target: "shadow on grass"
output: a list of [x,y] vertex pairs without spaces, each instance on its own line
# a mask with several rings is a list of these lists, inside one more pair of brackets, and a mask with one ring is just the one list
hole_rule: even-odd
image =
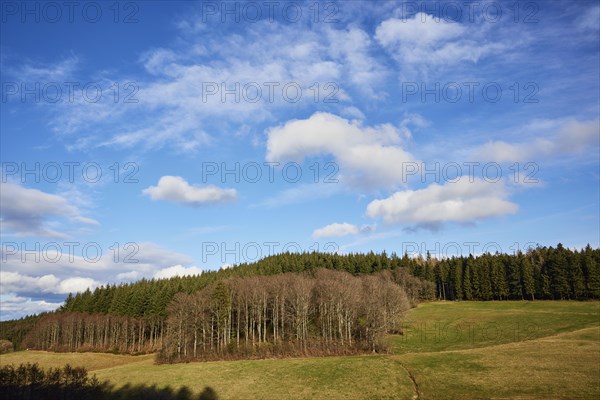
[[[175,390],[169,387],[163,388],[157,388],[156,386],[136,385],[127,385],[115,390],[109,390],[102,393],[102,399],[113,400],[147,400],[145,399],[154,400],[219,400],[216,392],[210,387],[206,387],[201,394],[195,395],[186,387]],[[78,396],[77,400],[81,399]]]
[[23,364],[17,367],[10,365],[0,367],[0,399],[13,400],[164,400],[218,400],[217,394],[211,387],[207,387],[199,394],[195,395],[186,387],[175,389],[169,387],[159,388],[155,385],[126,385],[116,389],[109,381],[101,382],[94,376],[90,378],[85,368],[74,368],[69,365],[59,368],[45,370],[40,368],[37,364]]

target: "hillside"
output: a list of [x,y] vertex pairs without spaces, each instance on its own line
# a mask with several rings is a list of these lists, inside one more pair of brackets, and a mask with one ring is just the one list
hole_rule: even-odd
[[[415,399],[421,399],[495,398],[562,399],[594,399],[600,395],[600,302],[545,301],[541,302],[520,301],[466,302],[433,302],[420,305],[406,314],[407,330],[404,336],[390,336],[389,340],[395,343],[393,354],[364,356],[209,362],[165,365],[156,365],[150,356],[127,356],[85,353],[18,352],[0,357],[0,364],[28,362],[37,362],[43,367],[55,367],[69,363],[75,366],[86,366],[102,380],[107,380],[117,387],[155,384],[157,389],[169,387],[174,390],[185,388],[196,395],[210,386],[221,399],[254,398],[267,399]],[[456,333],[456,327],[463,326],[465,335],[440,336],[433,326],[453,328],[445,332]],[[500,329],[504,334],[494,337],[492,327]],[[514,334],[517,325],[525,328],[520,335]]]
[[[600,250],[588,246],[581,251],[566,249],[560,244],[555,248],[539,247],[524,254],[485,254],[478,257],[455,257],[447,259],[399,257],[395,254],[374,254],[286,253],[265,258],[255,263],[238,265],[231,268],[207,272],[198,276],[178,277],[165,280],[142,280],[131,284],[110,285],[69,296],[58,312],[17,321],[8,321],[0,324],[0,338],[9,340],[19,349],[26,338],[28,347],[69,351],[97,350],[129,353],[155,351],[163,348],[170,305],[177,294],[191,295],[203,290],[214,291],[216,283],[261,276],[270,276],[289,273],[314,275],[317,269],[344,271],[354,276],[377,274],[387,271],[394,271],[393,281],[402,288],[411,304],[436,298],[449,300],[594,299],[600,298]],[[269,329],[275,336],[272,303],[265,303],[267,307],[262,314],[265,332]],[[40,343],[40,335],[54,338]]]

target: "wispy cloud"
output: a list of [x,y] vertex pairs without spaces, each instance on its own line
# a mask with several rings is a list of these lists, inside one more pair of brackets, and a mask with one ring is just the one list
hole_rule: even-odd
[[262,207],[271,208],[287,206],[295,204],[310,202],[327,198],[337,195],[344,192],[344,188],[340,185],[333,182],[329,183],[319,182],[320,183],[303,184],[284,190],[263,200],[258,203],[251,205],[252,208],[257,207]]
[[416,73],[426,77],[430,71],[434,71],[441,67],[445,67],[468,63],[475,63],[490,55],[499,55],[510,47],[505,43],[489,41],[483,34],[484,26],[475,23],[465,24],[435,17],[426,13],[420,12],[411,17],[391,18],[384,21],[377,27],[375,36],[378,41],[402,67],[402,74],[406,77],[415,77]]
[[556,158],[563,156],[574,155],[587,151],[597,155],[600,141],[600,120],[582,121],[570,119],[565,121],[538,121],[530,126],[531,128],[547,132],[546,134],[541,133],[526,141],[515,142],[497,141],[491,141],[472,150],[473,158],[481,160],[500,162],[526,162],[543,159]]
[[99,222],[89,217],[84,216],[79,209],[62,196],[51,194],[35,189],[26,188],[17,183],[11,182],[0,183],[0,202],[2,206],[0,213],[2,218],[0,222],[1,230],[4,235],[25,236],[38,236],[54,238],[66,238],[70,236],[65,232],[57,230],[51,227],[56,219],[73,223],[91,225],[99,225]]

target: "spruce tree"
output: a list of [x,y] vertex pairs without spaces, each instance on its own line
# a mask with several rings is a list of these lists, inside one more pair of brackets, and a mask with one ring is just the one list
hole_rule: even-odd
[[474,274],[473,267],[472,256],[471,255],[469,259],[464,264],[463,283],[463,287],[464,297],[467,300],[473,300],[473,288],[472,275]]
[[492,257],[491,263],[492,285],[495,298],[496,296],[499,300],[508,299],[508,288],[504,266],[498,255]]
[[534,272],[532,264],[526,256],[520,256],[520,262],[521,276],[523,287],[525,293],[531,300],[535,300],[535,287]]

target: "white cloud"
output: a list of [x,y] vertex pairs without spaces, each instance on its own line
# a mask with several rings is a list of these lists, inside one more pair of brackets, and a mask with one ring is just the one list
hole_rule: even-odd
[[400,64],[409,68],[414,67],[423,74],[429,69],[441,66],[454,65],[465,62],[475,63],[487,55],[500,53],[507,48],[506,44],[487,42],[481,33],[477,24],[471,23],[469,27],[453,21],[438,18],[425,13],[418,13],[411,18],[391,18],[384,21],[376,28],[375,38]]
[[406,18],[402,19],[392,18],[384,21],[377,27],[375,38],[384,46],[405,45],[412,46],[432,46],[455,39],[462,36],[466,32],[466,28],[458,23],[437,18],[431,15],[423,13],[416,13],[413,18]]
[[8,73],[16,77],[21,81],[26,82],[63,82],[73,78],[73,74],[77,69],[79,62],[79,58],[73,55],[53,64],[39,65],[34,65],[30,63],[26,63],[17,69],[8,69]]
[[533,129],[539,129],[551,132],[537,136],[527,141],[510,143],[505,141],[492,141],[477,147],[472,151],[475,158],[488,161],[503,162],[530,162],[537,161],[540,157],[545,158],[553,156],[562,156],[580,153],[590,148],[596,155],[600,136],[600,120],[584,121],[568,120],[566,121],[540,121],[529,126]]
[[169,49],[158,48],[154,50],[149,51],[145,54],[143,56],[141,60],[143,63],[146,70],[152,74],[159,74],[175,61],[176,61],[178,57],[175,52]]
[[356,119],[363,120],[367,117],[365,115],[359,108],[352,106],[348,106],[350,107],[345,107],[340,113],[348,117]]
[[382,98],[384,94],[379,93],[375,90],[384,80],[388,73],[387,69],[382,65],[371,55],[374,46],[371,39],[367,33],[357,28],[353,28],[346,30],[332,30],[328,31],[329,45],[329,54],[336,59],[343,68],[346,76],[349,78],[350,83],[373,98]]
[[189,267],[185,267],[181,265],[175,265],[170,267],[162,269],[158,271],[154,274],[154,278],[159,279],[166,279],[171,278],[177,276],[188,276],[199,275],[203,272],[202,268],[194,266]]
[[62,294],[82,292],[89,288],[91,290],[100,285],[98,281],[97,283],[94,279],[82,277],[74,277],[62,280],[59,284],[57,288],[57,293],[62,293]]
[[138,271],[128,271],[130,272],[126,272],[117,274],[117,279],[120,281],[134,281],[140,278],[141,276],[140,272]]
[[403,183],[401,164],[407,162],[414,162],[413,156],[401,147],[404,131],[389,124],[385,124],[372,127],[363,127],[359,121],[351,121],[329,113],[319,112],[304,120],[292,120],[283,125],[268,129],[267,160],[272,162],[301,161],[306,157],[332,154],[340,169],[340,180],[356,186],[396,186]]
[[134,267],[138,270],[144,272],[151,271],[164,266],[167,265],[188,264],[192,262],[192,258],[190,256],[173,251],[162,247],[152,242],[142,242],[137,243],[138,251],[132,256],[137,262],[127,264]]
[[[38,247],[38,251],[30,251],[37,247],[32,243],[23,247],[20,243],[3,241],[0,253],[2,266],[0,272],[0,296],[12,294],[26,300],[10,302],[12,317],[20,317],[30,312],[47,311],[47,308],[54,309],[54,304],[41,302],[31,298],[38,292],[40,296],[56,298],[71,292],[85,291],[88,287],[93,289],[102,283],[128,281],[132,281],[143,277],[150,278],[157,274],[169,274],[169,269],[160,270],[168,265],[191,265],[192,259],[188,256],[174,252],[149,242],[129,243],[125,248],[125,243],[121,243],[118,262],[115,262],[114,242],[102,246],[102,257],[97,260],[84,259],[82,248],[86,243],[75,243],[69,240],[71,248],[60,242],[50,242],[58,246],[58,251],[51,246],[44,250],[45,243]],[[199,273],[200,269],[184,268],[189,274]],[[1,318],[6,319],[4,304],[1,309],[3,314]],[[93,257],[94,251],[90,251],[89,257]],[[181,272],[175,269],[175,273]]]
[[338,237],[357,234],[360,232],[360,228],[352,224],[346,223],[333,223],[321,228],[317,229],[312,233],[313,238],[332,237]]
[[[390,72],[385,63],[380,61],[379,46],[368,33],[355,26],[347,29],[338,29],[326,24],[315,24],[312,30],[306,30],[302,24],[289,24],[265,21],[236,26],[242,30],[208,32],[205,24],[197,24],[203,17],[193,14],[178,24],[180,33],[172,48],[148,48],[138,60],[147,73],[144,79],[129,76],[112,78],[106,84],[107,92],[114,82],[132,82],[138,90],[134,97],[139,103],[111,104],[108,96],[94,105],[79,98],[70,104],[51,108],[56,114],[53,123],[57,132],[80,133],[66,145],[72,150],[99,146],[148,150],[169,147],[182,152],[192,152],[219,139],[210,134],[216,130],[222,133],[237,132],[236,125],[276,120],[280,111],[288,109],[313,108],[315,103],[333,108],[351,100],[355,93],[362,97],[385,98],[387,86],[386,79]],[[290,101],[287,97],[295,97],[296,87],[302,88],[298,103]],[[224,95],[223,85],[230,90],[238,85],[237,96],[232,94]],[[123,96],[133,93],[131,86],[123,90]],[[107,137],[106,131],[115,132]],[[294,87],[285,89],[289,83]]]
[[[182,151],[194,151],[211,143],[213,139],[209,133],[216,123],[221,131],[233,130],[229,124],[260,122],[270,119],[277,110],[313,104],[316,89],[320,102],[335,90],[326,90],[324,85],[333,81],[336,90],[333,100],[339,101],[348,97],[346,91],[338,85],[342,72],[340,62],[346,55],[340,53],[337,60],[333,60],[329,55],[326,36],[300,30],[293,26],[281,26],[276,23],[260,22],[246,27],[245,35],[231,34],[219,35],[218,40],[206,39],[206,32],[182,32],[195,37],[194,42],[202,40],[203,45],[200,51],[198,46],[184,46],[172,49],[157,48],[147,52],[142,60],[144,68],[153,75],[147,81],[140,84],[139,98],[143,98],[144,111],[134,105],[128,109],[142,115],[135,124],[129,123],[117,129],[117,133],[101,144],[108,146],[130,148],[134,146],[150,149],[159,148],[168,145]],[[302,90],[298,103],[289,101],[288,97],[295,98],[297,86]],[[235,94],[225,94],[227,90],[234,90]],[[313,86],[316,82],[320,84],[318,90]],[[291,89],[284,89],[288,84],[293,85]],[[180,24],[185,29],[190,24]],[[151,115],[145,112],[152,109]]]
[[0,223],[0,230],[5,234],[11,234],[17,236],[40,236],[56,238],[65,238],[69,235],[50,228],[49,220],[56,217],[65,218],[73,222],[91,225],[99,225],[96,220],[82,216],[80,210],[63,197],[38,190],[25,188],[19,184],[11,182],[0,183],[0,201],[1,207],[0,212],[2,219]]
[[440,185],[435,183],[423,189],[400,191],[385,199],[372,201],[367,207],[367,215],[373,218],[382,218],[386,223],[395,224],[413,224],[425,226],[436,226],[444,222],[451,221],[465,223],[496,216],[516,213],[518,209],[517,205],[507,200],[508,194],[502,181],[490,182],[480,179],[474,179],[470,182],[470,177],[462,177],[457,182]]
[[5,294],[5,293],[22,291],[33,292],[51,292],[55,290],[60,281],[57,277],[51,274],[36,277],[24,275],[19,273],[2,270],[0,273],[0,293]]
[[92,289],[100,285],[94,279],[82,277],[74,277],[61,280],[53,274],[38,276],[34,276],[24,275],[17,272],[4,271],[0,271],[0,293],[4,294],[9,293],[27,292],[30,293],[39,292],[61,294],[73,293],[83,291],[89,288]]
[[421,115],[417,113],[405,113],[404,116],[402,123],[403,126],[406,126],[410,124],[414,125],[419,128],[424,128],[430,126],[430,122]]
[[25,315],[31,315],[54,310],[61,306],[62,302],[58,303],[54,303],[43,300],[32,300],[31,298],[21,297],[13,293],[9,293],[7,294],[0,294],[0,320],[4,321],[19,318]]
[[[160,112],[145,121],[145,126],[128,129],[122,127],[118,129],[118,133],[109,139],[100,143],[101,146],[123,148],[131,148],[135,146],[140,147],[146,150],[159,148],[168,143],[180,152],[192,152],[203,146],[208,145],[211,141],[210,136],[201,128],[200,116],[191,114],[187,111],[181,110],[172,110],[165,113]],[[161,93],[152,93],[147,91],[144,96],[161,96]],[[158,120],[154,120],[157,114],[159,116]],[[86,143],[81,144],[85,147]]]
[[143,190],[143,194],[150,196],[154,200],[163,200],[191,206],[199,206],[208,203],[218,203],[230,201],[237,199],[237,191],[234,189],[224,189],[211,185],[203,186],[191,185],[181,177],[177,176],[164,176],[159,179],[158,185],[149,187]]
[[[163,248],[153,243],[147,242],[118,244],[120,250],[116,262],[114,243],[108,243],[103,246],[95,242],[78,242],[70,241],[70,244],[55,242],[36,246],[32,244],[23,245],[16,242],[3,241],[0,253],[2,260],[2,271],[29,275],[28,286],[32,281],[40,281],[39,288],[58,286],[61,281],[83,275],[102,282],[117,280],[132,280],[144,277],[151,277],[153,273],[166,265],[188,265],[192,263],[191,257]],[[101,257],[94,259],[96,245],[102,253]],[[15,277],[10,283],[19,284],[19,276]],[[90,249],[87,256],[83,249],[86,244]],[[63,286],[77,281],[67,281]]]

